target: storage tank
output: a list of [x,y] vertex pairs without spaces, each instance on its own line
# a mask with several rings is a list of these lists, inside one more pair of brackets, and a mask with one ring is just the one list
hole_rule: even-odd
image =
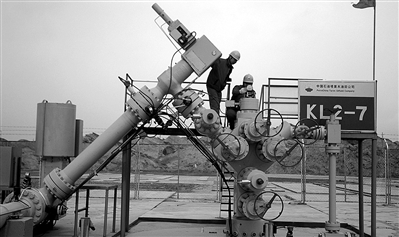
[[76,115],[76,105],[73,105],[70,100],[65,103],[50,103],[45,100],[37,105],[36,139],[36,155],[40,156],[55,157],[71,157],[75,155],[75,137]]

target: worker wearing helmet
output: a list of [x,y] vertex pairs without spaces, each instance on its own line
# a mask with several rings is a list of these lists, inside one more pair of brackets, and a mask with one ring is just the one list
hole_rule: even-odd
[[[246,74],[243,79],[243,84],[241,85],[237,85],[233,88],[231,100],[234,100],[236,104],[237,103],[243,98],[255,98],[256,93],[253,89],[253,84],[254,80],[252,75],[250,74]],[[237,106],[235,107],[228,107],[226,110],[226,116],[231,130],[233,130],[234,129],[237,112],[240,108]]]
[[211,70],[209,74],[206,82],[209,99],[210,108],[214,110],[219,114],[220,108],[220,104],[222,96],[222,92],[229,81],[230,83],[231,81],[230,75],[233,69],[233,65],[240,59],[240,53],[237,51],[232,51],[227,59],[218,58],[211,66]]

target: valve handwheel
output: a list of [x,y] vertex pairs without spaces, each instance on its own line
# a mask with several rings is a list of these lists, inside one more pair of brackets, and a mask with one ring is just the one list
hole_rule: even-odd
[[[283,121],[284,123],[282,116],[277,110],[271,109],[265,109],[257,113],[254,120],[254,126],[257,133],[264,137],[273,137],[278,135],[281,131],[283,127]],[[271,119],[276,119],[275,116],[281,121],[279,130],[274,134],[272,135],[270,134],[271,128]],[[258,116],[263,114],[264,111],[267,111],[267,115],[266,122],[262,122],[258,121]],[[259,131],[261,126],[266,126],[265,132],[261,132]],[[275,113],[272,114],[273,110]]]
[[[280,217],[283,212],[284,208],[284,204],[282,199],[281,196],[274,192],[270,191],[265,191],[261,193],[255,198],[254,207],[255,212],[258,217],[266,221],[271,221],[276,219]],[[272,216],[277,215],[274,217]]]
[[306,118],[299,120],[296,124],[294,130],[294,136],[296,140],[300,143],[304,145],[310,145],[316,142],[318,140],[313,138],[309,138],[309,137],[313,131],[319,129],[320,127],[316,120],[308,118]]
[[[274,148],[274,153],[272,157],[282,166],[287,167],[293,167],[299,164],[300,162],[304,156],[304,149],[302,144],[300,144],[298,140],[288,139],[283,139],[278,142]],[[283,151],[283,154],[281,154],[281,151]]]

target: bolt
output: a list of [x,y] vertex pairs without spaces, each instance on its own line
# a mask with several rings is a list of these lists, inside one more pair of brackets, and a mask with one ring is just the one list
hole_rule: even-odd
[[214,118],[212,117],[214,117],[212,113],[208,113],[207,118],[210,120]]
[[258,178],[256,182],[258,185],[262,185],[264,182],[264,180],[260,178]]

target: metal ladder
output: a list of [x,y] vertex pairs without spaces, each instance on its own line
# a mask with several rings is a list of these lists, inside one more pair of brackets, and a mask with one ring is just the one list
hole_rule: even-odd
[[[220,187],[220,205],[219,218],[227,218],[228,216],[228,212],[230,211],[232,216],[234,213],[234,204],[233,206],[234,198],[234,184],[235,180],[233,171],[229,171],[225,169],[224,168],[224,173],[226,181],[226,183],[221,180]],[[226,185],[227,182],[228,188]],[[229,206],[230,204],[230,210]],[[230,193],[229,191],[230,188]]]

